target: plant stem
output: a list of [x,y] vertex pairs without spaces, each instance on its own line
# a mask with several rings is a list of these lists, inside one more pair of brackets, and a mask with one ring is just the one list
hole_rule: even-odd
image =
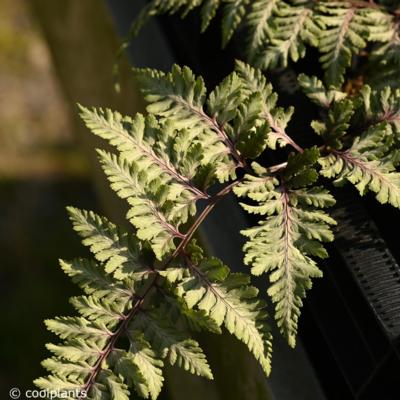
[[130,322],[139,310],[145,299],[148,294],[155,285],[158,279],[159,275],[157,274],[150,283],[141,297],[137,298],[136,302],[130,310],[128,314],[124,317],[121,324],[115,332],[111,336],[111,338],[104,350],[100,354],[100,356],[93,367],[90,375],[87,381],[81,390],[78,399],[79,400],[86,398],[86,396],[82,392],[87,394],[95,382],[95,380],[102,368],[103,363],[113,351],[116,343],[121,335],[127,328]]
[[[82,400],[84,397],[82,392],[88,393],[94,384],[96,379],[102,368],[103,363],[113,351],[116,343],[120,337],[126,330],[130,322],[140,309],[140,308],[148,294],[150,293],[152,288],[156,286],[159,274],[155,269],[151,272],[155,274],[151,281],[142,295],[136,298],[137,299],[130,310],[123,318],[121,323],[113,334],[110,335],[110,340],[107,345],[101,353],[92,370],[86,382],[82,388],[78,400]],[[168,260],[164,264],[161,268],[166,268],[172,261],[185,251],[186,246],[190,241],[198,228],[219,201],[227,195],[241,180],[237,180],[228,185],[211,198],[209,203],[203,211],[196,219],[182,239],[174,252]]]
[[287,162],[285,162],[271,166],[267,168],[266,169],[267,173],[273,174],[277,172],[278,172],[283,169],[287,166]]
[[231,191],[234,186],[241,182],[241,180],[237,180],[227,186],[220,191],[214,196],[212,197],[210,202],[199,216],[194,222],[193,224],[187,232],[184,238],[180,243],[174,252],[171,257],[173,259],[179,255],[185,248],[190,241],[196,231],[201,224],[219,201]]

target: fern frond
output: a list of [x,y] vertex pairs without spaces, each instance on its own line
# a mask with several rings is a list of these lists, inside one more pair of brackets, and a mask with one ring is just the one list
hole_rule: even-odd
[[325,122],[317,121],[313,121],[311,125],[315,132],[323,138],[325,143],[329,148],[340,149],[342,148],[343,144],[341,139],[345,136],[350,125],[350,120],[354,113],[353,104],[352,100],[344,99],[342,101],[336,102],[330,107]]
[[145,340],[143,335],[138,332],[129,332],[129,337],[130,343],[129,354],[133,363],[137,365],[143,377],[149,393],[152,399],[155,400],[161,391],[164,379],[162,374],[163,360],[158,359],[149,342]]
[[170,73],[166,74],[156,70],[142,69],[136,70],[136,75],[146,100],[150,103],[147,108],[148,112],[157,116],[163,120],[168,119],[175,129],[187,129],[193,142],[201,146],[203,158],[202,164],[215,163],[218,177],[223,182],[231,177],[235,178],[235,163],[227,154],[237,158],[233,145],[221,126],[216,121],[214,116],[208,116],[204,110],[206,98],[206,89],[202,78],[196,78],[188,67],[181,68],[175,65]]
[[380,44],[379,46],[375,46],[372,51],[371,57],[372,61],[379,62],[382,66],[390,64],[397,66],[399,66],[400,62],[400,38],[399,23],[398,21],[394,23],[393,28],[389,33],[391,36],[389,40],[385,43]]
[[49,375],[51,376],[39,378],[34,381],[35,385],[41,389],[45,389],[51,391],[58,391],[68,393],[71,391],[78,393],[80,393],[80,386],[78,382],[77,384],[76,379],[67,380],[68,378],[53,376],[55,375]]
[[205,0],[203,5],[201,9],[201,32],[204,32],[208,27],[213,18],[216,16],[217,11],[221,4],[221,0]]
[[305,2],[301,2],[300,5],[293,6],[279,1],[270,29],[270,37],[267,43],[264,43],[264,47],[259,50],[255,63],[263,69],[271,69],[279,67],[287,67],[290,58],[295,62],[304,57],[306,52],[306,45],[316,46],[318,42],[318,37],[320,33],[319,27],[315,23],[313,7],[313,3]]
[[209,184],[210,179],[206,171],[212,171],[203,160],[202,148],[199,142],[194,142],[188,130],[178,131],[170,122],[161,124],[152,116],[145,118],[139,114],[134,119],[106,110],[89,110],[81,107],[81,116],[92,132],[107,140],[120,151],[120,155],[116,156],[100,150],[98,152],[102,166],[111,183],[111,187],[123,198],[128,200],[131,207],[127,217],[137,229],[139,238],[150,242],[154,251],[159,259],[165,254],[174,249],[174,238],[180,238],[179,225],[184,223],[196,213],[196,200],[209,198],[208,194],[197,186],[204,188]]
[[372,90],[370,86],[364,85],[360,92],[361,101],[362,107],[361,107],[363,114],[361,118],[369,124],[375,124],[383,122],[389,123],[398,139],[400,136],[400,88],[392,88],[388,86],[381,90]]
[[129,238],[128,233],[121,230],[118,230],[116,226],[105,218],[98,215],[90,211],[82,210],[71,207],[67,208],[75,231],[83,238],[82,243],[90,248],[90,250],[98,261],[105,263],[104,269],[108,273],[114,273],[114,276],[121,279],[133,273],[138,273],[142,272],[144,274],[149,271],[140,258],[141,249],[138,243]]
[[99,323],[108,327],[113,327],[113,325],[123,314],[131,296],[118,297],[111,302],[107,301],[104,301],[104,299],[92,296],[77,296],[71,298],[70,302],[82,317],[90,321],[96,321]]
[[400,209],[400,173],[397,173],[392,161],[398,158],[393,152],[386,142],[385,138],[391,137],[392,133],[390,126],[386,122],[373,126],[369,129],[360,137],[356,137],[351,147],[344,151],[336,151],[318,160],[322,167],[321,174],[329,178],[335,178],[334,183],[338,185],[342,184],[347,181],[351,182],[357,189],[362,196],[369,190],[376,194],[376,199],[383,204],[388,203]]
[[209,114],[214,117],[220,126],[232,120],[235,116],[239,105],[242,102],[243,98],[241,94],[242,87],[242,83],[237,74],[234,73],[227,76],[209,95],[207,103]]
[[270,131],[269,123],[263,117],[263,109],[264,103],[260,93],[254,93],[238,106],[237,116],[234,122],[234,130],[236,137],[235,139],[237,148],[245,158],[255,159],[264,151],[268,144],[268,138]]
[[268,272],[271,284],[268,293],[275,304],[275,316],[278,326],[290,345],[295,347],[298,320],[305,291],[311,287],[311,278],[320,277],[322,274],[311,256],[326,258],[328,253],[319,242],[334,240],[329,226],[336,222],[320,209],[334,204],[334,198],[324,189],[320,187],[306,188],[314,182],[318,176],[313,166],[318,157],[317,149],[310,149],[289,158],[288,164],[280,182],[265,169],[256,168],[258,176],[246,175],[245,180],[233,190],[240,197],[246,196],[259,204],[255,205],[241,204],[248,212],[267,216],[258,226],[241,231],[249,239],[245,246],[245,263],[251,265],[253,274],[258,275]]
[[270,148],[275,149],[277,144],[284,146],[288,144],[297,147],[296,145],[286,132],[285,130],[291,118],[294,111],[292,107],[286,110],[277,106],[278,95],[273,90],[272,85],[268,83],[261,71],[250,66],[242,62],[238,61],[236,63],[236,71],[242,80],[243,88],[243,92],[248,96],[255,93],[259,93],[261,100],[262,108],[261,119],[268,123],[267,131],[268,139],[268,144]]
[[243,18],[246,12],[246,7],[250,2],[250,0],[224,0],[225,5],[224,5],[222,21],[222,47],[225,47],[230,40]]
[[222,11],[221,27],[223,47],[227,44],[239,27],[243,25],[247,46],[248,61],[264,69],[270,69],[287,66],[290,60],[295,62],[305,56],[307,46],[317,47],[322,54],[320,61],[326,70],[325,77],[327,83],[337,86],[342,85],[344,72],[350,66],[352,57],[367,47],[368,43],[377,42],[383,44],[372,49],[372,58],[383,59],[390,63],[398,59],[398,22],[389,11],[367,2],[343,1],[273,0],[198,0],[193,2],[186,0],[153,0],[137,19],[132,30],[136,35],[139,29],[150,16],[168,13],[179,13],[184,17],[189,10],[199,7],[202,21],[202,32],[206,29],[220,7]]
[[71,278],[73,282],[77,284],[88,294],[96,293],[96,296],[101,297],[102,294],[106,294],[109,289],[118,292],[121,296],[126,290],[122,284],[114,284],[114,282],[110,277],[110,276],[104,273],[104,269],[93,261],[88,259],[76,259],[72,261],[68,261],[60,260],[60,265],[64,272]]
[[[48,349],[54,353],[54,357],[45,361],[44,365],[52,375],[34,381],[38,386],[46,389],[57,388],[73,388],[82,393],[87,391],[90,398],[98,396],[120,396],[114,398],[129,398],[129,387],[133,387],[143,397],[157,398],[161,390],[164,379],[162,375],[163,358],[167,358],[172,365],[176,364],[189,372],[212,379],[212,374],[200,345],[184,330],[185,325],[181,323],[177,325],[163,320],[167,313],[164,305],[160,305],[153,287],[156,281],[153,277],[137,284],[129,281],[119,281],[102,269],[103,273],[112,282],[107,288],[100,291],[90,291],[88,296],[75,297],[70,300],[81,315],[80,317],[61,317],[46,321],[47,328],[65,341],[59,345],[48,344]],[[120,285],[125,285],[125,290],[131,294],[120,297],[105,296],[103,291],[114,292]],[[95,281],[90,281],[90,274],[85,274],[85,278],[78,280],[86,289],[88,281],[95,287],[98,281],[96,274]],[[128,348],[119,347],[125,343],[117,340],[125,333],[130,344]],[[146,298],[146,303],[154,304],[149,310],[140,308]],[[185,319],[178,306],[179,320],[184,321]],[[76,277],[71,268],[66,268],[67,273]],[[200,321],[205,317],[200,315],[196,318]],[[198,324],[202,330],[205,325]],[[167,285],[164,290],[170,290]],[[191,312],[191,319],[195,317]]]
[[310,77],[304,74],[300,74],[298,77],[298,82],[306,96],[312,101],[319,106],[329,109],[334,102],[338,102],[342,100],[347,97],[347,94],[342,92],[338,90],[333,87],[327,89],[321,80],[320,80],[314,76]]
[[[179,219],[169,220],[169,214],[163,210],[163,196],[165,199],[165,186],[157,179],[149,182],[146,173],[138,174],[136,168],[120,157],[99,151],[100,158],[104,171],[111,183],[111,186],[121,198],[127,199],[131,207],[128,212],[127,217],[132,224],[136,227],[138,238],[150,242],[157,258],[161,259],[163,255],[169,252],[175,248],[173,240],[182,236],[178,229],[179,223]],[[187,221],[188,211],[183,216],[184,221]],[[188,200],[186,204],[191,204]]]
[[[155,119],[151,117],[144,118],[140,113],[133,119],[129,117],[123,117],[119,113],[108,110],[96,109],[90,110],[80,106],[81,116],[87,127],[95,134],[108,141],[119,150],[121,156],[129,162],[135,162],[137,166],[140,170],[145,170],[150,177],[158,177],[163,180],[163,184],[172,183],[181,186],[181,191],[186,190],[191,192],[200,198],[208,197],[198,189],[194,187],[190,180],[191,176],[187,177],[179,171],[180,165],[185,159],[191,148],[189,140],[186,140],[187,147],[183,153],[177,153],[174,148],[174,139],[178,142],[176,128],[165,126],[161,127]],[[163,133],[164,128],[170,137],[168,141],[161,139],[165,133]]]
[[338,86],[343,83],[343,75],[347,67],[350,66],[352,56],[357,53],[362,49],[366,47],[368,41],[372,41],[389,40],[385,34],[390,31],[390,18],[381,11],[369,8],[361,8],[357,7],[350,2],[326,1],[321,1],[317,6],[319,14],[317,18],[317,22],[321,27],[321,32],[318,45],[319,49],[323,54],[320,59],[322,65],[326,71],[325,74],[326,83]]
[[[163,120],[166,119],[178,129],[187,129],[193,142],[197,145],[201,146],[203,155],[202,162],[215,164],[216,173],[220,181],[225,181],[230,177],[234,177],[236,168],[244,165],[244,158],[253,158],[260,154],[269,143],[271,147],[275,147],[277,141],[283,145],[288,143],[293,144],[284,129],[292,114],[292,109],[286,111],[276,106],[277,96],[261,74],[245,64],[237,62],[237,72],[230,75],[210,93],[207,100],[203,81],[194,76],[188,68],[173,67],[172,72],[166,75],[157,71],[147,70],[138,70],[137,73],[146,98],[151,103],[147,110]],[[253,76],[252,83],[247,80],[248,74]],[[206,103],[208,114],[203,110]]]
[[[271,333],[266,321],[266,308],[247,275],[232,273],[218,258],[206,257],[193,238],[197,229],[218,202],[233,190],[237,196],[250,198],[249,204],[241,204],[247,212],[263,216],[258,225],[242,232],[246,237],[245,260],[254,275],[268,274],[270,283],[268,293],[274,303],[276,323],[291,346],[295,346],[298,322],[305,293],[312,286],[312,279],[323,275],[314,258],[327,258],[327,252],[323,243],[333,240],[331,227],[336,222],[323,210],[335,203],[331,193],[316,184],[320,174],[335,179],[335,183],[352,182],[361,193],[371,189],[382,203],[388,202],[400,208],[400,175],[394,168],[400,164],[398,145],[400,94],[392,88],[377,92],[365,86],[358,96],[347,95],[332,86],[327,88],[316,77],[300,76],[300,83],[308,97],[323,108],[322,121],[313,121],[312,126],[324,141],[324,145],[303,149],[285,133],[294,109],[285,110],[277,106],[278,98],[261,71],[238,61],[235,71],[208,94],[201,78],[195,76],[189,69],[175,66],[169,74],[153,70],[135,70],[149,104],[149,116],[123,117],[116,112],[81,108],[81,115],[89,128],[116,148],[117,155],[98,149],[101,164],[115,192],[129,203],[128,219],[133,224],[128,232],[90,211],[68,208],[74,228],[93,255],[96,261],[80,259],[69,262],[61,261],[62,268],[86,293],[70,299],[79,316],[59,317],[46,321],[47,328],[61,338],[61,343],[46,346],[53,355],[43,363],[50,376],[35,381],[40,388],[73,388],[95,399],[129,399],[132,388],[140,397],[156,399],[163,388],[163,368],[166,363],[178,366],[193,374],[211,379],[213,375],[201,346],[191,335],[191,331],[221,333],[223,327],[246,345],[268,376],[271,366]],[[253,161],[249,174],[248,159],[257,158],[268,146],[273,149],[278,145],[291,145],[297,152],[289,154],[287,161],[266,168]],[[189,3],[185,0],[168,0],[168,5],[156,4],[172,12],[192,9],[203,2]],[[221,183],[235,178],[211,197],[207,188],[218,179]],[[201,213],[192,222],[199,199],[206,203]],[[231,14],[233,31],[243,13]],[[295,0],[291,6],[299,9],[309,3]],[[245,177],[236,179],[236,169],[245,168]],[[247,1],[229,0],[231,6],[247,5]],[[267,19],[276,17],[281,12],[274,9]],[[206,6],[217,7],[220,3],[206,2]],[[331,7],[324,2],[317,7]]]
[[150,312],[140,314],[130,325],[129,329],[140,329],[152,344],[161,358],[167,358],[171,365],[176,365],[194,374],[205,377],[209,379],[213,379],[212,373],[205,356],[197,341],[190,338],[185,332],[174,325],[168,318],[168,312],[164,307],[155,309]]
[[229,273],[229,269],[216,258],[204,259],[195,264],[190,257],[186,257],[186,262],[192,274],[182,280],[177,289],[178,293],[185,301],[189,308],[197,307],[202,310],[220,326],[223,324],[229,332],[245,343],[258,361],[268,376],[270,372],[271,344],[271,335],[265,322],[266,316],[263,303],[255,299],[259,290],[249,285],[249,278],[242,274]]
[[[385,65],[373,63],[370,67],[369,71],[370,73],[366,82],[371,85],[374,89],[378,90],[382,90],[386,87],[396,88],[400,88],[400,69],[398,64],[393,63],[383,64]],[[372,72],[379,70],[379,75]]]
[[247,44],[249,61],[253,64],[259,56],[259,52],[269,40],[272,35],[271,28],[271,20],[278,7],[283,2],[280,0],[256,0],[251,2],[250,9],[246,19],[246,26],[248,31],[247,38]]
[[[149,254],[145,257],[136,237],[129,238],[127,234],[106,219],[92,212],[69,208],[70,216],[75,229],[96,258],[99,264],[84,260],[61,263],[63,269],[88,295],[72,297],[71,302],[79,313],[80,317],[60,317],[46,321],[47,328],[60,337],[64,342],[58,345],[50,344],[46,347],[55,355],[43,363],[52,375],[36,380],[35,384],[44,389],[74,388],[82,396],[87,392],[90,398],[114,398],[129,399],[131,386],[141,397],[157,399],[163,384],[162,368],[164,364],[162,359],[166,359],[191,373],[212,379],[212,373],[205,356],[198,343],[192,339],[187,329],[193,326],[200,331],[205,329],[220,333],[216,324],[201,311],[191,310],[177,298],[174,307],[166,307],[155,288],[156,284],[167,299],[174,299],[173,289],[163,275],[172,278],[167,274],[163,274],[156,267],[162,268]],[[137,270],[148,270],[140,279],[136,279]],[[128,340],[129,348],[120,339],[124,334]],[[114,272],[124,269],[124,279]],[[181,274],[175,278],[180,283],[185,275]],[[169,313],[172,319],[162,321]],[[126,264],[133,264],[128,269]]]

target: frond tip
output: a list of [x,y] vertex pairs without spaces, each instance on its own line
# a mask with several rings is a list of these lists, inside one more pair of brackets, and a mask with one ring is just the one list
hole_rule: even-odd
[[311,288],[311,278],[319,277],[323,274],[311,257],[327,258],[327,253],[320,242],[333,241],[333,235],[329,226],[336,222],[320,209],[334,204],[334,198],[322,187],[305,187],[316,181],[312,166],[318,157],[318,152],[310,150],[289,161],[286,171],[281,182],[260,167],[254,169],[260,173],[256,176],[246,175],[245,181],[235,188],[235,192],[239,197],[246,196],[259,204],[255,205],[242,204],[245,210],[255,214],[266,215],[266,219],[260,221],[258,226],[241,231],[249,240],[244,246],[245,256],[245,263],[252,266],[251,272],[256,276],[268,272],[271,285],[267,292],[275,304],[275,316],[278,326],[290,345],[295,347],[298,320],[305,291]]

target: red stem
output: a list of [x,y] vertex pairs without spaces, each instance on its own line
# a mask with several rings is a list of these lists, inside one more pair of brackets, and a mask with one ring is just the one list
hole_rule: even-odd
[[[152,273],[156,274],[146,289],[142,296],[138,297],[136,301],[115,332],[110,336],[111,338],[104,350],[101,352],[99,357],[92,369],[87,381],[80,392],[88,393],[95,382],[95,380],[102,368],[103,363],[113,351],[116,343],[122,334],[127,328],[130,322],[139,310],[146,297],[154,286],[156,286],[159,275],[155,269]],[[162,268],[166,268],[172,261],[185,251],[187,245],[198,228],[219,201],[229,193],[236,184],[241,183],[239,179],[224,188],[211,198],[210,202],[199,216],[194,222],[190,228],[184,236],[176,249],[169,259],[165,263]],[[82,400],[83,398],[81,394],[77,400]]]

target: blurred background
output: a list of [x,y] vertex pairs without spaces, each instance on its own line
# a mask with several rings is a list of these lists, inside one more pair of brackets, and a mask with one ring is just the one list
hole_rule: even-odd
[[39,364],[47,355],[43,344],[55,339],[44,330],[43,319],[71,312],[67,298],[78,291],[61,272],[57,261],[60,257],[68,259],[83,254],[84,250],[70,228],[65,209],[68,204],[95,210],[109,208],[114,216],[122,213],[112,205],[115,200],[103,187],[94,159],[94,141],[76,117],[76,103],[104,106],[135,112],[137,90],[124,80],[122,67],[122,92],[118,95],[113,89],[111,72],[119,42],[107,6],[101,1],[46,1],[0,0],[0,249],[1,257],[0,280],[0,299],[2,320],[0,334],[1,351],[0,398],[8,398],[9,387],[32,388],[32,380],[44,373]]
[[64,209],[66,204],[76,202],[88,205],[95,199],[87,158],[79,147],[70,114],[70,106],[58,78],[47,43],[36,18],[24,0],[1,0],[0,5],[0,200],[1,207],[0,234],[1,267],[0,272],[0,302],[2,306],[1,353],[1,367],[0,384],[5,394],[9,386],[26,387],[34,377],[40,374],[40,361],[45,355],[43,344],[49,339],[43,327],[42,319],[66,310],[66,300],[58,294],[72,292],[68,280],[63,277],[56,265],[59,256],[71,256],[80,249],[71,234]]

